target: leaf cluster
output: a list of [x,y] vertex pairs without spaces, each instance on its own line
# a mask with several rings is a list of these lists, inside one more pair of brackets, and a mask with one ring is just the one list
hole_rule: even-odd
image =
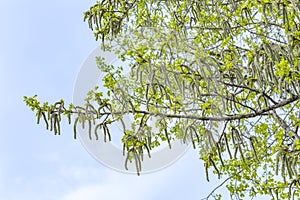
[[[183,1],[173,0],[138,0],[128,1],[104,0],[97,3],[84,13],[85,19],[94,33],[96,40],[101,39],[106,50],[113,50],[110,40],[117,41],[118,47],[116,51],[122,61],[130,61],[130,72],[128,76],[122,74],[124,68],[106,64],[98,57],[98,66],[105,74],[103,82],[108,91],[106,99],[101,92],[91,91],[88,95],[86,105],[82,107],[72,105],[66,110],[63,100],[51,105],[44,103],[41,107],[36,97],[24,98],[27,105],[37,113],[38,124],[42,118],[48,128],[59,135],[61,115],[74,116],[74,132],[76,138],[76,127],[79,122],[84,129],[86,122],[91,140],[93,125],[95,138],[98,139],[97,129],[103,129],[104,139],[111,139],[109,124],[121,120],[124,115],[132,115],[134,119],[130,128],[123,123],[124,135],[122,140],[127,157],[125,165],[127,169],[128,162],[134,160],[139,175],[145,151],[149,156],[153,148],[166,141],[171,148],[171,140],[180,139],[186,142],[190,141],[199,151],[200,157],[204,162],[208,181],[210,170],[220,178],[227,177],[221,185],[225,184],[232,198],[241,199],[245,196],[268,195],[275,199],[296,199],[300,196],[299,185],[300,174],[299,170],[300,142],[299,130],[300,88],[300,3],[295,0],[231,0],[201,1],[187,0]],[[221,199],[214,189],[206,198]],[[155,128],[150,126],[150,120],[156,118]]]

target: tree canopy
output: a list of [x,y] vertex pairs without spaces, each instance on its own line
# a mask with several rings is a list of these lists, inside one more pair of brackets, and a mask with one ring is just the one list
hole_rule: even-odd
[[[121,60],[130,62],[128,75],[123,74],[124,66],[107,65],[99,55],[97,65],[105,74],[103,82],[108,92],[104,94],[96,88],[88,93],[85,105],[76,105],[70,104],[68,108],[62,100],[52,104],[39,102],[36,97],[24,97],[25,102],[37,114],[37,124],[42,119],[50,130],[59,135],[62,116],[66,116],[73,125],[75,139],[77,125],[88,126],[90,137],[102,138],[99,129],[106,140],[112,137],[109,126],[117,121],[122,121],[122,116],[129,114],[135,118],[130,129],[124,125],[124,134],[122,140],[128,160],[135,160],[138,174],[141,169],[142,157],[145,152],[150,155],[152,150],[163,142],[169,142],[176,139],[190,140],[204,162],[208,181],[211,172],[217,176],[226,178],[224,182],[233,199],[241,199],[246,196],[268,195],[273,199],[299,198],[300,172],[300,138],[299,134],[300,116],[300,1],[294,0],[168,0],[100,0],[84,13],[84,19],[104,49],[116,52]],[[155,117],[156,121],[155,125],[158,132],[154,134],[153,129],[148,122]],[[207,198],[222,199],[215,189]],[[116,42],[119,48],[113,48]]]

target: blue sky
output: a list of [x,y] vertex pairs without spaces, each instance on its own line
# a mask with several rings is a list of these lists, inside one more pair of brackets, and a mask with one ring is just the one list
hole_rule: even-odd
[[55,136],[45,129],[44,125],[36,125],[34,115],[22,100],[24,95],[31,96],[38,93],[40,100],[53,102],[62,98],[71,103],[75,80],[82,64],[85,59],[98,44],[94,39],[92,33],[83,21],[83,11],[87,10],[94,2],[90,0],[80,1],[62,0],[45,1],[29,0],[20,1],[12,0],[8,1],[0,0],[0,89],[2,93],[0,101],[0,198],[7,200],[92,200],[101,199],[110,200],[115,199],[132,200],[169,199],[178,200],[185,199],[194,200],[205,197],[218,183],[213,179],[207,184],[202,162],[198,158],[197,152],[191,149],[177,162],[168,168],[158,172],[141,176],[123,174],[108,169],[93,159],[81,145],[79,140],[73,140],[72,127],[63,123],[61,136]]

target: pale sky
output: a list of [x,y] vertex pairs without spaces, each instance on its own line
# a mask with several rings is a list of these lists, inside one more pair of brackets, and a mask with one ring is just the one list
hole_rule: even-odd
[[94,48],[98,45],[87,25],[83,20],[83,11],[87,10],[95,2],[91,0],[80,1],[62,0],[45,1],[29,0],[0,0],[0,89],[2,93],[0,101],[0,199],[13,200],[92,200],[100,199],[113,200],[121,199],[126,200],[161,200],[169,199],[176,200],[186,199],[193,200],[204,198],[219,183],[212,178],[210,183],[206,182],[203,164],[198,158],[198,153],[191,149],[177,162],[168,168],[155,173],[140,176],[124,174],[110,170],[99,163],[81,146],[80,141],[73,139],[73,129],[64,123],[62,127],[62,136],[56,136],[46,130],[43,124],[37,125],[35,115],[23,102],[23,95],[31,96],[38,93],[40,100],[45,100],[52,103],[62,98],[71,103],[76,77],[83,62]]

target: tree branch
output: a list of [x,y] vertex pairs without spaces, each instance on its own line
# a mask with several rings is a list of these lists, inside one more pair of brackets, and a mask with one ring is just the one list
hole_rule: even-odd
[[291,132],[293,135],[294,136],[298,139],[300,140],[300,138],[297,133],[290,129],[290,128],[283,119],[282,120],[278,114],[277,114],[275,110],[272,110],[272,113],[274,117],[275,118],[277,119],[279,123],[284,129],[286,133],[287,133]]
[[[213,193],[218,189],[223,186],[226,182],[232,178],[232,176],[229,176],[229,177],[225,179],[222,183],[213,189],[207,196],[207,197],[200,199],[203,200],[208,200],[210,196],[212,196]],[[235,175],[241,173],[242,171],[241,169],[240,171],[235,174]]]
[[[169,118],[176,118],[191,119],[203,121],[232,121],[240,119],[253,118],[257,116],[259,116],[267,112],[271,111],[289,104],[300,99],[300,96],[294,96],[290,98],[276,104],[267,107],[257,111],[253,113],[245,114],[238,114],[230,116],[220,117],[210,117],[202,116],[188,115],[172,114],[156,113],[148,111],[141,110],[137,110],[133,111],[136,113],[145,114],[156,116],[161,116]],[[134,112],[129,110],[129,111],[122,112],[102,113],[103,115],[110,114],[115,115],[113,114],[118,115],[126,113],[132,113]]]

